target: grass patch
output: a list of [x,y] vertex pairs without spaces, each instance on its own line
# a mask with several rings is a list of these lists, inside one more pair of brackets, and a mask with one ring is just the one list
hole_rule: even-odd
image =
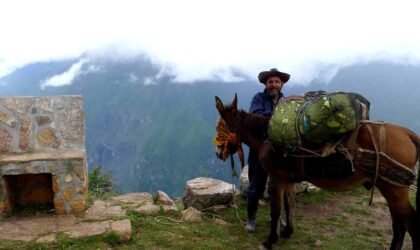
[[363,204],[357,205],[359,204],[344,204],[340,206],[344,213],[354,214],[367,216],[372,214],[372,212],[371,208],[363,206]]
[[119,244],[120,240],[119,241],[119,237],[117,233],[113,231],[109,231],[111,232],[106,233],[103,238],[104,238],[104,239],[110,246],[114,246],[114,247]]
[[336,193],[330,192],[325,190],[321,190],[319,191],[307,194],[300,194],[296,196],[296,202],[299,203],[306,205],[315,203],[319,203],[324,202],[329,199],[336,196]]

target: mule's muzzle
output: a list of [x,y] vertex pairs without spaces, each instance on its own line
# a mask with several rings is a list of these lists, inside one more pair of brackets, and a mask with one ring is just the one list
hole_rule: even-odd
[[216,152],[215,152],[217,157],[222,160],[223,160],[223,147],[219,146],[216,146]]

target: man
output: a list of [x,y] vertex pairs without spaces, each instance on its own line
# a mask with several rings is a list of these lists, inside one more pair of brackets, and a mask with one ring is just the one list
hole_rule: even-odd
[[[285,83],[290,79],[290,75],[279,71],[275,68],[268,71],[263,71],[257,76],[260,82],[265,85],[264,91],[258,93],[253,97],[249,111],[253,113],[269,117],[271,116],[274,109],[278,102],[283,96],[281,90]],[[248,217],[246,225],[246,230],[250,232],[254,232],[256,226],[255,222],[259,199],[262,198],[265,188],[267,180],[267,175],[261,166],[258,157],[258,153],[252,150],[250,150],[248,159],[249,171],[248,175],[250,184],[246,192],[247,202],[247,209]]]

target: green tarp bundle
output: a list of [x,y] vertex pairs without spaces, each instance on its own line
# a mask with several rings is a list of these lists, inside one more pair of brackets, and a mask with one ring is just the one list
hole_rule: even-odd
[[369,101],[359,94],[342,92],[328,93],[321,91],[316,92],[308,92],[301,99],[294,98],[280,102],[275,109],[269,123],[268,134],[269,139],[275,146],[287,151],[291,151],[298,146],[298,132],[300,136],[302,145],[309,148],[314,147],[319,147],[329,141],[333,141],[337,140],[347,133],[355,129],[360,120],[364,119],[368,119]]

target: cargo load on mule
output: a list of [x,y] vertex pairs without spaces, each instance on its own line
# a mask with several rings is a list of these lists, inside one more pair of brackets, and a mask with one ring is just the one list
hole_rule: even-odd
[[360,94],[341,92],[328,93],[324,91],[307,92],[302,98],[294,96],[287,98],[279,103],[276,107],[270,120],[268,130],[268,140],[276,147],[278,147],[287,152],[291,152],[300,147],[314,149],[322,147],[325,143],[330,142],[334,143],[339,140],[345,135],[353,131],[358,125],[360,121],[369,119],[369,114],[370,102]]
[[[301,170],[306,176],[329,179],[339,179],[349,177],[354,171],[354,167],[362,169],[395,186],[404,187],[410,186],[414,181],[416,176],[415,171],[391,158],[385,151],[386,145],[386,135],[385,122],[368,120],[370,104],[368,100],[359,94],[342,92],[328,93],[321,91],[307,93],[303,96],[287,98],[277,105],[269,122],[268,129],[268,138],[275,148],[279,148],[293,157],[304,158],[313,156],[311,160],[302,165]],[[357,145],[356,140],[362,125],[372,130],[373,126],[380,126],[378,142],[372,140],[376,150],[368,150]],[[368,132],[372,135],[373,131]]]

